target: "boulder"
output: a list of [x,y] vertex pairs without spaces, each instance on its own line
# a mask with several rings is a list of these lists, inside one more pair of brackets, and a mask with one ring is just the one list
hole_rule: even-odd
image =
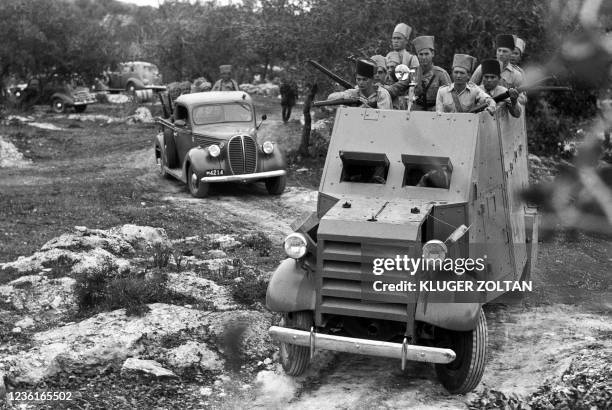
[[107,232],[111,234],[117,235],[129,242],[133,246],[143,248],[154,244],[155,243],[163,243],[171,246],[170,242],[164,229],[146,226],[142,226],[128,224],[117,227],[110,228]]
[[[73,290],[75,280],[71,278],[65,277],[54,279],[49,279],[43,276],[35,275],[27,275],[14,280],[5,285],[0,286],[0,299],[17,311],[24,312],[31,316],[42,317],[47,321],[51,321],[62,316],[68,311],[76,309],[76,302]],[[14,325],[23,328],[27,328],[34,325],[34,320],[30,317],[26,317]]]
[[101,248],[115,255],[121,255],[134,253],[134,250],[130,243],[118,235],[113,235],[103,230],[94,230],[85,228],[83,229],[76,229],[74,233],[64,234],[50,240],[41,247],[41,251],[53,249],[63,249],[75,252],[87,251],[96,248]]
[[27,329],[31,328],[35,326],[35,322],[33,318],[29,316],[26,316],[20,320],[16,322],[15,321],[15,326],[19,327],[23,329]]
[[212,248],[219,248],[225,250],[233,249],[240,246],[242,244],[233,237],[235,236],[223,234],[207,234],[209,235],[204,235],[203,239],[207,240]]
[[226,258],[227,256],[227,254],[223,251],[219,249],[212,249],[207,252],[206,255],[207,256],[213,259],[217,259]]
[[173,291],[179,294],[191,297],[203,303],[210,303],[215,310],[221,311],[237,309],[237,305],[233,301],[227,288],[219,285],[212,281],[198,276],[193,272],[183,272],[179,274],[170,273],[168,276],[168,288]]
[[177,370],[181,374],[185,369],[193,367],[198,367],[202,370],[209,371],[219,371],[223,369],[223,361],[215,352],[211,350],[204,344],[193,341],[188,341],[187,343],[167,351],[164,357],[166,364],[170,367]]
[[37,333],[32,336],[32,348],[27,351],[6,355],[1,359],[5,366],[9,381],[13,384],[17,383],[36,384],[45,378],[60,372],[86,374],[97,374],[111,367],[119,369],[128,357],[137,356],[143,348],[142,341],[146,339],[157,343],[161,338],[187,330],[204,331],[203,327],[207,322],[207,313],[178,306],[157,303],[149,305],[150,311],[142,317],[126,316],[124,309],[99,314],[80,322]]
[[114,104],[124,104],[129,102],[131,98],[127,95],[121,94],[107,94],[107,98],[109,103]]
[[121,375],[124,377],[130,377],[134,375],[151,375],[160,378],[177,378],[176,374],[162,367],[161,364],[153,360],[145,360],[134,358],[128,358],[123,364],[121,370]]
[[128,119],[129,120],[135,123],[153,123],[154,119],[149,109],[145,107],[138,107],[133,115],[129,116]]

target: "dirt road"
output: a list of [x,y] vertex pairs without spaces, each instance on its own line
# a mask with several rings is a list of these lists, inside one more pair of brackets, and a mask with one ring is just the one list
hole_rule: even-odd
[[[0,255],[2,262],[27,254],[51,237],[74,225],[102,228],[128,222],[165,227],[174,238],[196,233],[257,230],[266,233],[278,245],[290,230],[289,225],[299,214],[315,210],[317,195],[315,186],[290,186],[281,197],[270,197],[263,186],[233,184],[215,188],[207,199],[193,199],[181,182],[160,178],[156,172],[151,141],[156,130],[154,126],[78,122],[62,117],[48,115],[43,119],[63,130],[40,130],[26,126],[2,128],[1,133],[32,161],[27,167],[0,169],[0,187],[5,194],[0,199],[4,214],[0,237],[4,239]],[[581,237],[574,243],[563,237],[553,237],[541,244],[541,256],[533,276],[537,290],[518,306],[492,306],[486,310],[489,332],[489,360],[479,391],[487,388],[523,395],[531,394],[547,379],[559,376],[578,352],[590,349],[612,350],[612,330],[610,292],[610,243],[606,238]],[[306,376],[292,379],[277,371],[261,371],[256,378],[256,388],[227,398],[220,403],[227,408],[353,409],[430,408],[463,408],[476,395],[450,396],[436,381],[432,365],[414,363],[402,374],[397,361],[320,351]],[[298,145],[299,123],[282,124],[273,102],[262,106],[260,113],[266,113],[269,118],[263,131],[287,149]]]

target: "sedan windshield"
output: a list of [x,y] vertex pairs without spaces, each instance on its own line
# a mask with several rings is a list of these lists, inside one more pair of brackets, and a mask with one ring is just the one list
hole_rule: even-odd
[[228,122],[248,122],[252,121],[252,112],[250,106],[246,104],[241,104],[235,103],[233,104],[227,104],[205,105],[194,108],[193,113],[193,118],[194,124],[199,125]]

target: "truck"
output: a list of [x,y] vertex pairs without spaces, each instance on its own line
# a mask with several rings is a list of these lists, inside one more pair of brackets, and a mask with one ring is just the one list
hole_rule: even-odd
[[324,349],[399,359],[403,370],[407,361],[433,362],[438,380],[450,393],[461,394],[474,390],[483,375],[487,354],[487,325],[483,306],[528,289],[537,254],[538,213],[521,199],[520,191],[528,185],[527,142],[524,117],[514,118],[501,109],[493,116],[487,113],[444,113],[383,110],[342,106],[337,110],[318,193],[317,208],[292,224],[293,232],[285,238],[284,247],[288,257],[275,270],[268,284],[266,302],[267,308],[280,314],[280,322],[269,329],[269,335],[280,344],[280,360],[286,374],[296,376],[304,372],[318,349]]

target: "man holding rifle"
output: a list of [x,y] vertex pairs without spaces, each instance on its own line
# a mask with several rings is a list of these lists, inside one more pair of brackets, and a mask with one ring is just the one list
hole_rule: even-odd
[[376,86],[373,79],[377,67],[375,63],[369,60],[362,59],[356,61],[356,76],[357,88],[353,88],[338,92],[335,92],[329,95],[328,100],[347,99],[355,99],[361,101],[361,106],[382,109],[392,109],[391,98],[387,90],[381,86]]
[[[501,34],[496,36],[496,46],[497,48],[496,55],[500,65],[500,84],[505,87],[510,88],[517,88],[521,86],[523,81],[523,77],[520,72],[516,69],[514,65],[510,63],[510,57],[515,48],[515,43],[514,36],[509,34]],[[482,70],[481,66],[478,66],[471,77],[471,81],[475,84],[480,85],[482,81]]]
[[488,59],[482,61],[481,65],[483,77],[483,81],[480,87],[489,95],[494,98],[507,92],[510,97],[498,102],[498,107],[505,106],[513,117],[519,118],[521,114],[521,108],[518,102],[519,92],[513,88],[508,89],[500,85],[499,86],[500,76],[500,67],[498,61],[494,59]]

